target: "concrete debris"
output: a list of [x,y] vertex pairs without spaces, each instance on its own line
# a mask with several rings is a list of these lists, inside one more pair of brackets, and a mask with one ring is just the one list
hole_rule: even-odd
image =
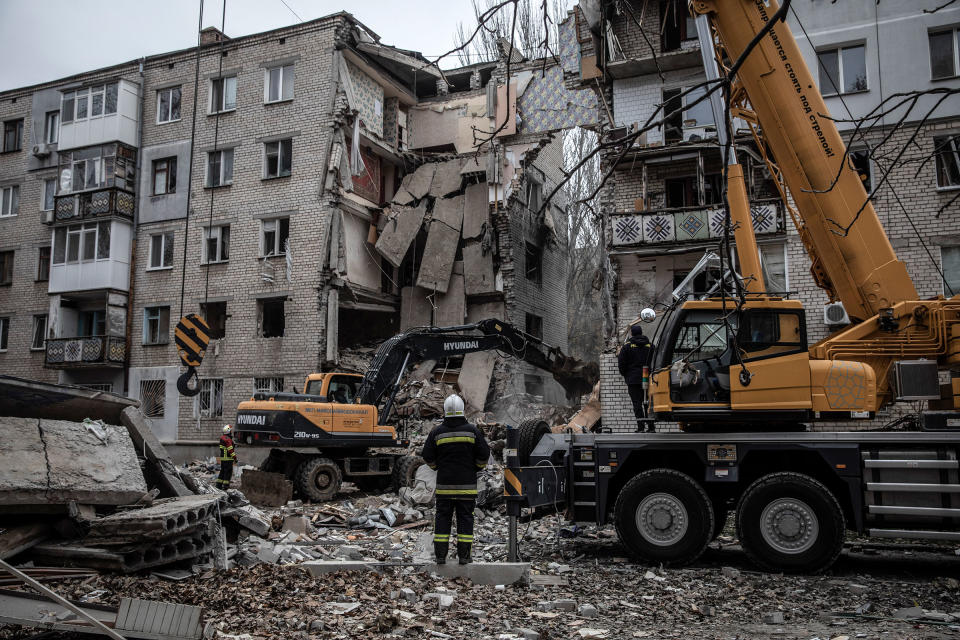
[[426,204],[425,202],[416,207],[411,207],[396,205],[391,207],[383,218],[384,222],[375,247],[378,253],[396,268],[400,266],[413,240],[419,232],[426,213]]
[[590,619],[597,618],[599,614],[596,607],[590,604],[582,604],[577,610],[578,617]]
[[253,504],[269,506],[280,506],[291,500],[293,493],[293,486],[283,473],[266,472],[254,469],[245,469],[240,479],[240,488],[243,493]]
[[108,542],[114,543],[160,539],[194,529],[205,523],[212,515],[220,499],[219,495],[192,495],[179,498],[171,498],[158,500],[147,508],[124,511],[92,520],[88,537],[90,541]]
[[763,620],[764,624],[773,625],[780,624],[784,624],[784,614],[781,612],[772,612],[763,614]]
[[419,200],[423,198],[431,192],[431,188],[437,168],[437,164],[428,162],[420,166],[412,173],[405,175],[401,183],[401,189],[407,191],[414,199]]
[[[436,163],[436,169],[430,189],[430,194],[438,198],[443,198],[460,190],[462,186],[462,182],[461,169],[463,165],[463,161],[459,158],[455,158],[442,163]],[[457,224],[458,232],[461,225]]]

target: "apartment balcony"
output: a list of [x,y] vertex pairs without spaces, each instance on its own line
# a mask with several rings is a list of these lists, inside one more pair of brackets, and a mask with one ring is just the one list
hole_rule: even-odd
[[94,336],[92,337],[80,337],[48,339],[45,346],[45,368],[52,369],[101,368],[123,368],[126,356],[126,338],[113,336]]
[[[672,246],[702,242],[721,238],[723,234],[724,210],[721,206],[712,205],[703,207],[687,207],[641,212],[617,212],[612,215],[612,235],[611,246],[622,247]],[[754,230],[757,236],[783,233],[785,229],[784,207],[779,199],[753,201],[751,208]]]
[[44,222],[48,224],[75,222],[115,216],[132,220],[134,215],[135,201],[136,195],[131,191],[114,187],[110,187],[76,193],[55,196],[55,208]]

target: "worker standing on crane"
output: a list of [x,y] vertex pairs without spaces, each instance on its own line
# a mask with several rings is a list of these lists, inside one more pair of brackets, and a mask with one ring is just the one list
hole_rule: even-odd
[[642,327],[639,323],[630,326],[631,336],[621,348],[618,357],[618,366],[620,374],[624,377],[632,403],[634,412],[638,427],[638,431],[642,431],[645,421],[649,431],[654,431],[653,421],[646,421],[646,387],[649,379],[650,364],[653,351],[650,341],[643,333]]
[[434,546],[437,564],[445,564],[449,546],[451,528],[454,512],[457,520],[457,553],[460,564],[468,564],[471,560],[474,520],[473,510],[477,496],[477,472],[485,468],[491,452],[483,434],[475,425],[469,423],[464,416],[464,402],[458,395],[452,394],[444,401],[444,421],[429,434],[422,451],[422,457],[429,467],[437,471],[436,500],[436,512],[434,532]]
[[219,455],[220,467],[220,472],[216,484],[217,488],[225,491],[229,488],[232,476],[233,466],[236,462],[237,458],[232,437],[232,426],[228,424],[223,427],[219,443],[220,457]]

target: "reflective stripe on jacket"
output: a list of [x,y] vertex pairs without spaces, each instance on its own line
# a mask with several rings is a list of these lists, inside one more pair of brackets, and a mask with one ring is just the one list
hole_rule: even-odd
[[220,438],[219,444],[220,454],[219,461],[236,461],[236,455],[233,442],[229,435],[223,434]]
[[437,471],[437,485],[436,494],[437,498],[466,499],[474,499],[477,494],[476,476],[478,471],[485,468],[490,454],[490,449],[481,431],[461,417],[447,418],[430,433],[423,447],[422,456],[429,467]]

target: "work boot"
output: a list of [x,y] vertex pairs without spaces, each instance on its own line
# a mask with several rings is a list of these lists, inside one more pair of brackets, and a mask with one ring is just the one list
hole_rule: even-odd
[[436,564],[441,565],[445,564],[449,549],[449,542],[434,542],[434,546],[436,559]]
[[457,547],[457,553],[459,560],[459,564],[464,565],[471,563],[471,543],[467,542],[458,542]]

